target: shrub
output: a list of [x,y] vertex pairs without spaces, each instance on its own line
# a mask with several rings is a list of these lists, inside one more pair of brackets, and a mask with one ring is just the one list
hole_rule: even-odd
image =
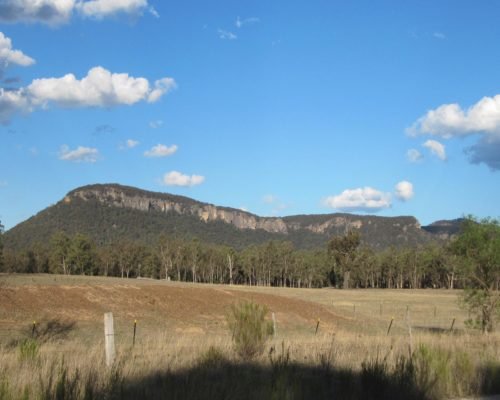
[[237,305],[233,304],[226,318],[229,328],[232,333],[232,337],[237,354],[244,360],[249,360],[263,353],[266,341],[273,332],[273,326],[271,322],[265,320],[268,313],[268,307],[250,302],[246,302]]

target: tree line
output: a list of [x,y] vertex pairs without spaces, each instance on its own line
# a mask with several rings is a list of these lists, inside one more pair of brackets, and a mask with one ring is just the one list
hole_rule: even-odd
[[459,268],[460,254],[449,244],[439,244],[435,243],[420,247],[394,248],[378,251],[362,244],[358,231],[349,231],[345,235],[332,237],[325,248],[314,250],[296,250],[291,242],[283,241],[272,241],[259,245],[253,245],[239,251],[227,246],[204,243],[196,239],[186,240],[163,234],[155,243],[145,244],[137,241],[119,240],[105,246],[98,246],[87,236],[80,233],[70,236],[63,232],[57,232],[45,243],[38,243],[22,252],[5,249],[0,266],[4,272],[77,274],[86,275],[118,276],[125,278],[142,277],[204,283],[214,283],[292,287],[320,287],[329,286],[347,288],[464,288],[465,277]]
[[420,247],[392,248],[377,252],[361,243],[359,231],[350,231],[342,235],[332,237],[325,248],[314,250],[297,250],[290,241],[271,241],[258,245],[253,245],[239,251],[227,246],[204,243],[196,239],[187,240],[165,235],[160,236],[155,243],[145,244],[137,241],[119,240],[105,246],[98,246],[86,235],[79,233],[71,236],[61,231],[56,233],[45,243],[39,243],[21,252],[3,248],[3,226],[0,221],[0,272],[77,274],[86,275],[118,276],[124,278],[146,278],[194,282],[288,287],[387,288],[403,289],[408,288],[463,288],[462,303],[471,311],[473,318],[468,322],[485,332],[493,330],[494,321],[500,314],[500,220],[488,218],[480,220],[469,217],[464,222],[459,236],[445,244],[435,243]]

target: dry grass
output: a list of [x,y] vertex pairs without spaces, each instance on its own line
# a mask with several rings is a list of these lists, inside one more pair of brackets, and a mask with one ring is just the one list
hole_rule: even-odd
[[[102,314],[110,309],[115,314],[115,328],[120,379],[127,382],[141,382],[160,372],[189,370],[197,366],[210,348],[214,348],[229,362],[237,363],[224,317],[230,304],[243,300],[251,300],[268,306],[276,315],[278,324],[276,337],[268,343],[267,350],[273,348],[274,354],[286,350],[290,356],[290,363],[313,368],[333,368],[360,373],[363,361],[385,359],[391,368],[395,368],[401,355],[407,355],[421,344],[465,357],[476,372],[481,365],[500,362],[500,337],[498,333],[484,336],[464,328],[463,322],[468,315],[457,307],[457,292],[426,290],[373,290],[293,289],[184,284],[169,282],[126,280],[111,278],[67,277],[48,275],[0,276],[0,398],[20,398],[27,392],[27,398],[36,398],[46,385],[54,385],[62,363],[69,375],[79,374],[79,385],[83,387],[86,380],[92,380],[96,387],[104,388],[112,382],[111,372],[104,364]],[[39,352],[33,359],[20,359],[20,339],[30,337],[31,322],[37,320]],[[455,386],[447,390],[454,395],[470,394],[471,386]],[[264,368],[272,368],[267,351],[256,363]],[[132,348],[133,319],[139,319],[136,343]],[[387,336],[387,328],[391,317],[396,318],[391,333]],[[409,310],[411,334],[405,321],[407,306]],[[449,332],[452,318],[456,318],[454,333]],[[321,325],[316,335],[315,330],[318,317]],[[48,326],[52,320],[60,324]]]

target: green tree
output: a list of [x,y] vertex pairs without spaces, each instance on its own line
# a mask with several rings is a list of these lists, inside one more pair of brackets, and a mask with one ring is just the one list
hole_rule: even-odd
[[360,239],[360,235],[358,231],[352,230],[341,236],[335,236],[331,238],[328,244],[328,251],[334,262],[334,271],[333,269],[334,284],[337,284],[337,281],[342,281],[343,288],[348,289],[350,286],[350,277],[351,271],[355,265],[355,261],[357,254],[357,249],[361,243]]
[[91,241],[86,235],[80,234],[76,234],[72,240],[68,252],[68,259],[69,263],[75,270],[80,272],[83,275],[87,274],[89,275],[93,275],[97,272],[96,267],[96,256],[93,243]]
[[462,263],[461,268],[466,280],[463,298],[463,303],[474,315],[474,319],[470,321],[484,332],[491,332],[494,328],[495,317],[500,313],[500,293],[499,289],[500,277],[500,221],[489,218],[478,220],[469,216],[463,223],[460,235],[451,245],[451,251],[461,258]]
[[70,246],[71,241],[67,234],[61,231],[59,231],[52,235],[50,242],[50,247],[51,271],[57,273],[69,274],[70,272],[68,262],[68,254]]

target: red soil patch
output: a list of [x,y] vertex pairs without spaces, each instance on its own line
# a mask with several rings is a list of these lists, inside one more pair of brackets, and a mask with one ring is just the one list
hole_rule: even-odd
[[323,306],[315,303],[276,295],[235,290],[222,286],[191,285],[134,283],[129,281],[120,284],[114,281],[108,284],[42,285],[5,286],[0,287],[0,327],[21,325],[25,325],[32,320],[52,319],[70,320],[79,323],[101,323],[104,312],[113,311],[116,320],[126,322],[137,319],[144,325],[162,325],[189,332],[204,332],[224,329],[224,316],[231,304],[247,300],[266,305],[276,315],[280,328],[293,329],[303,327],[315,327],[317,318],[320,318],[322,327],[334,326],[339,317]]

